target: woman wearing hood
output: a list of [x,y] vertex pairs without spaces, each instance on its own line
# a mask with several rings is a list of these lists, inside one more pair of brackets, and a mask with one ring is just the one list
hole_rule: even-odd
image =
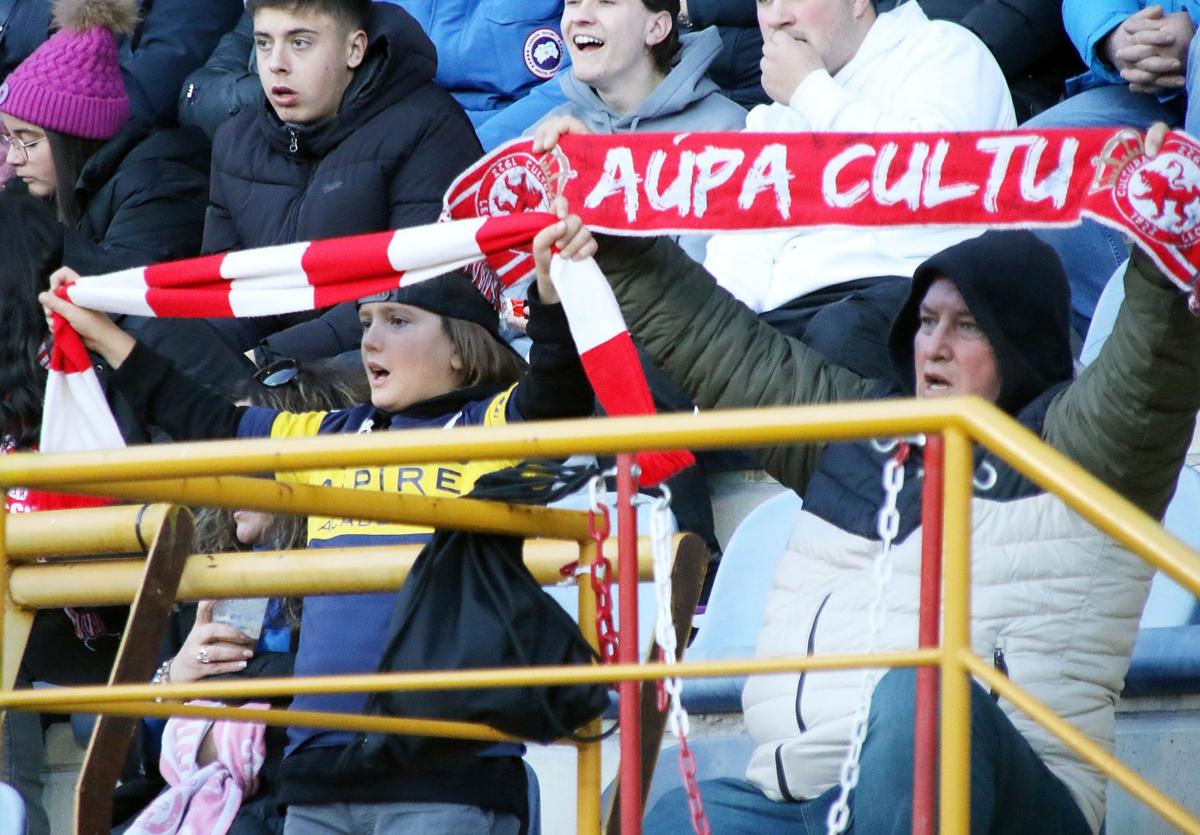
[[[866,379],[766,325],[667,240],[606,237],[596,259],[614,289],[632,336],[703,409],[754,407],[970,394],[985,398],[1152,516],[1161,516],[1173,492],[1200,410],[1200,319],[1189,312],[1187,300],[1139,249],[1130,260],[1122,308],[1100,356],[1074,379],[1069,340],[1070,308],[1066,277],[1054,251],[1027,231],[991,231],[938,253],[919,267],[888,339],[893,372],[888,379]],[[978,449],[972,520],[972,647],[1025,691],[1107,751],[1113,748],[1115,711],[1153,569],[1001,460]],[[774,446],[761,451],[765,469],[804,498],[770,589],[757,654],[768,656],[907,650],[917,646],[922,449],[913,448],[896,504],[900,519],[889,557],[894,573],[881,598],[883,627],[873,647],[864,626],[877,591],[872,568],[881,547],[876,523],[885,499],[882,470],[891,456],[866,441]],[[744,780],[710,780],[700,787],[715,831],[767,833],[796,831],[801,822],[820,830],[836,798],[867,671],[849,670],[750,677],[742,696],[746,727],[756,746]],[[996,700],[972,684],[971,832],[1095,834],[1103,823],[1107,777],[1006,700]],[[850,796],[851,833],[911,832],[913,671],[895,670],[865,684],[873,694],[858,787]],[[645,832],[682,832],[690,821],[686,797],[667,794],[648,815]],[[1155,155],[1167,128],[1158,125],[1147,138],[1148,155]]]

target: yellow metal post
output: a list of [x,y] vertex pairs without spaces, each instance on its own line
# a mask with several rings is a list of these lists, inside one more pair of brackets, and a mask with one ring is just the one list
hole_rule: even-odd
[[943,599],[943,658],[941,671],[940,772],[940,832],[944,835],[968,835],[970,814],[970,679],[961,659],[970,651],[970,553],[973,462],[970,439],[963,432],[949,428],[945,433],[945,467]]
[[[687,677],[884,665],[942,664],[940,831],[964,835],[969,830],[970,714],[970,664],[986,679],[987,665],[970,655],[971,438],[994,451],[1037,484],[1060,495],[1068,506],[1193,591],[1200,594],[1200,562],[1193,551],[1124,499],[979,398],[939,399],[712,412],[679,423],[665,417],[469,428],[451,433],[435,430],[355,436],[183,444],[90,454],[17,454],[0,457],[0,490],[17,485],[171,501],[206,499],[219,506],[345,514],[363,518],[557,536],[585,542],[582,564],[592,563],[597,549],[584,539],[583,514],[551,510],[482,508],[468,499],[437,501],[277,484],[225,474],[474,459],[504,459],[652,449],[741,447],[942,431],[946,438],[944,651],[691,663],[670,670]],[[575,681],[661,678],[666,669],[653,664],[550,670],[454,671],[397,678],[365,676],[277,679],[192,685],[72,688],[70,692],[0,691],[0,709],[77,709],[89,703],[105,711],[166,710],[169,706],[139,704],[148,699],[391,689],[424,689],[511,685],[515,680],[550,685]],[[48,521],[0,518],[0,661],[6,673],[15,672],[34,608],[130,594],[136,560],[32,562],[48,543],[37,530]],[[292,566],[290,554],[263,568],[261,554],[241,566],[240,555],[193,557],[184,578],[188,595],[267,593],[317,584],[316,592],[334,590],[316,566]],[[996,689],[1182,829],[1200,833],[1200,826],[1147,787],[1139,792],[1135,774],[1120,770],[1106,752],[1048,714],[997,676]],[[579,749],[578,832],[599,832],[600,749],[591,743]],[[130,548],[130,531],[115,530],[112,541],[96,547],[61,532],[53,538],[72,554],[120,554]],[[580,584],[580,626],[595,643],[595,604],[585,576]],[[408,568],[397,561],[386,570],[401,576]],[[384,572],[353,583],[378,584]]]
[[[577,749],[577,832],[581,835],[599,835],[601,818],[600,797],[601,771],[601,748],[599,742],[580,745]],[[590,574],[580,573],[577,578],[578,594],[578,621],[582,634],[593,648],[598,648],[599,640],[596,625],[596,605],[595,596],[590,584]],[[599,555],[594,542],[589,541],[580,544],[579,566],[591,568]],[[601,729],[600,720],[595,720],[582,729],[586,736],[598,736]]]
[[1052,733],[1080,755],[1082,759],[1105,773],[1129,793],[1155,811],[1174,828],[1188,835],[1200,835],[1200,820],[1181,805],[1172,800],[1119,760],[1107,749],[1085,735],[1011,681],[991,665],[975,655],[967,659],[971,672],[981,679],[983,684],[1008,701]]

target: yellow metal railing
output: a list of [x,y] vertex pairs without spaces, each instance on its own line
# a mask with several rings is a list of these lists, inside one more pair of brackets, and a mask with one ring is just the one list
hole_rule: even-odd
[[[707,449],[941,433],[945,438],[945,461],[943,638],[941,648],[861,656],[829,656],[684,663],[670,668],[672,674],[690,677],[858,667],[939,665],[941,669],[941,754],[940,819],[942,832],[964,835],[969,831],[969,759],[970,675],[977,676],[1182,831],[1200,834],[1199,821],[977,657],[970,646],[970,567],[972,442],[980,443],[1039,486],[1055,494],[1087,520],[1194,593],[1200,595],[1200,558],[1133,505],[994,407],[976,398],[943,399],[711,412],[698,415],[536,423],[499,427],[416,431],[278,441],[227,441],[135,448],[118,452],[0,457],[0,490],[16,485],[148,500],[296,513],[342,513],[346,516],[557,536],[583,543],[578,514],[534,508],[498,509],[460,499],[435,505],[405,497],[312,489],[225,475],[333,467],[412,464],[434,460],[513,459],[675,448]],[[193,706],[154,704],[153,698],[242,698],[254,695],[504,686],[519,680],[529,684],[658,679],[667,672],[663,664],[644,664],[570,669],[515,669],[289,679],[153,687],[140,685],[0,693],[0,708],[201,715]],[[597,747],[584,746],[596,754],[581,758],[579,831],[595,832],[599,821]],[[9,605],[9,543],[0,514],[0,606]],[[337,721],[415,721],[319,714],[315,721],[329,728]],[[217,581],[203,588],[210,597],[245,592]],[[309,718],[292,713],[262,717],[273,722],[306,725]],[[203,715],[249,719],[245,710],[207,708]],[[582,623],[592,615],[590,594],[580,594]],[[255,593],[267,593],[281,577],[264,579]],[[11,591],[32,597],[33,592],[14,583]]]

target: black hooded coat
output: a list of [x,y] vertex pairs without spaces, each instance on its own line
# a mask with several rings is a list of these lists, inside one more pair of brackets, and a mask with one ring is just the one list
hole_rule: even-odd
[[[282,123],[264,97],[260,107],[245,109],[218,129],[214,142],[210,204],[204,230],[204,252],[211,253],[403,228],[435,222],[440,214],[443,194],[455,177],[483,153],[470,122],[453,98],[432,82],[437,68],[436,50],[413,18],[404,10],[388,3],[373,3],[368,30],[368,49],[334,118],[316,125],[295,126]],[[314,359],[358,348],[359,329],[355,307],[348,304],[294,332],[276,333],[315,314],[254,320],[258,327],[222,328],[223,333],[238,332],[232,340],[238,352],[275,333],[260,358],[275,354]]]

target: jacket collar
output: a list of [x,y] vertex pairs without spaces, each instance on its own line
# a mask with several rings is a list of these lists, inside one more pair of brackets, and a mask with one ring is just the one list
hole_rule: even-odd
[[437,69],[436,50],[414,19],[403,8],[387,3],[373,3],[368,31],[369,42],[365,58],[345,92],[337,115],[320,123],[309,125],[290,125],[281,121],[265,97],[261,99],[259,126],[268,143],[279,153],[310,159],[321,159],[354,131],[388,107],[408,96],[414,89],[433,80]]
[[456,413],[470,403],[493,397],[509,387],[502,383],[489,383],[457,389],[411,405],[399,411],[375,410],[372,417],[374,429],[386,429],[403,420],[426,420],[443,417]]

